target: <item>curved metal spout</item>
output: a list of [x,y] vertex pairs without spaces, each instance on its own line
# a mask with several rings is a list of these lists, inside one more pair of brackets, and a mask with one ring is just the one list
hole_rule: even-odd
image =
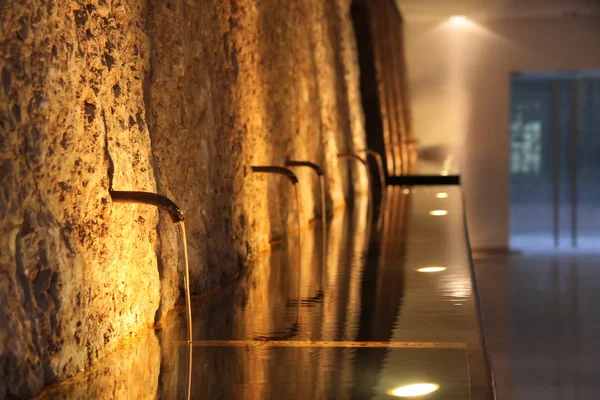
[[373,202],[372,183],[372,179],[368,165],[365,159],[364,159],[355,153],[342,153],[338,154],[338,158],[343,159],[353,159],[358,161],[365,167],[367,175],[368,185],[368,225],[367,231],[370,232],[371,228],[373,209],[374,207]]
[[313,169],[319,178],[321,195],[321,210],[322,232],[322,246],[323,260],[321,266],[322,270],[321,283],[321,289],[318,291],[323,294],[322,286],[325,281],[324,275],[325,271],[327,248],[327,223],[326,200],[326,185],[324,172],[320,166],[314,163],[308,161],[286,160],[286,166],[307,167]]
[[341,153],[337,155],[338,158],[343,159],[354,159],[360,162],[366,167],[368,167],[366,160],[359,156],[358,154],[354,153]]
[[182,222],[185,220],[183,211],[172,201],[166,197],[158,194],[149,192],[127,191],[111,191],[109,191],[113,202],[132,203],[141,203],[155,206],[164,210],[167,212],[174,223]]
[[381,189],[383,193],[386,189],[386,184],[384,168],[382,156],[377,152],[373,150],[369,149],[365,149],[361,151],[363,151],[369,156],[373,157],[375,160],[378,166],[378,174],[379,174]]
[[[300,302],[301,286],[301,280],[302,276],[301,269],[302,264],[301,247],[302,242],[301,237],[300,208],[299,194],[297,185],[299,181],[295,174],[290,170],[288,168],[276,166],[252,166],[252,171],[255,173],[271,173],[283,175],[289,179],[293,185],[296,199],[296,211],[298,235],[297,234],[298,246],[298,291],[297,296],[298,302]],[[292,330],[291,333],[287,334],[290,338],[296,335],[299,324],[299,307],[296,316],[296,321]]]
[[252,166],[252,171],[259,173],[273,173],[283,175],[287,177],[294,185],[298,183],[298,179],[294,173],[290,170],[288,168],[276,166]]
[[382,156],[377,152],[373,150],[367,148],[359,151],[364,152],[369,156],[375,159],[378,167],[378,173],[380,181],[381,200],[380,203],[379,215],[377,225],[377,229],[381,230],[382,225],[383,221],[382,220],[383,214],[380,209],[385,205],[386,201],[386,192],[387,190],[385,173],[383,161]]
[[371,176],[369,168],[367,163],[366,160],[359,156],[358,154],[354,153],[342,153],[337,155],[337,157],[341,159],[353,159],[358,161],[366,168],[367,176],[369,187],[369,203],[372,203],[371,182]]
[[308,161],[304,161],[286,160],[286,166],[302,166],[312,168],[318,176],[323,176],[324,174],[322,168],[318,165],[314,163]]

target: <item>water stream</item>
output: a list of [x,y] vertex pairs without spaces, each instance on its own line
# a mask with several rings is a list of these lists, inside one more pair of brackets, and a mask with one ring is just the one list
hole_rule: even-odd
[[325,286],[325,277],[327,254],[327,214],[326,209],[325,176],[321,174],[320,179],[321,198],[322,206],[321,211],[322,217],[322,255],[323,253],[321,280],[321,293],[324,293],[326,289]]
[[187,241],[185,223],[182,221],[175,224],[177,227],[179,244],[183,251],[179,254],[183,254],[184,262],[184,285],[186,305],[186,316],[188,336],[188,357],[187,380],[187,386],[186,399],[191,399],[192,377],[192,368],[193,356],[192,341],[193,337],[192,332],[192,320],[191,299],[189,279],[189,264],[187,246]]
[[296,202],[297,230],[298,252],[298,286],[297,303],[296,326],[300,325],[299,324],[299,317],[301,305],[301,292],[302,284],[301,286],[302,268],[301,255],[302,251],[301,242],[301,233],[300,210],[299,192],[298,190],[297,183],[293,183],[296,198]]
[[189,266],[187,246],[187,240],[186,236],[185,223],[182,221],[175,224],[177,226],[179,243],[183,251],[182,252],[184,260],[184,284],[186,303],[186,314],[188,334],[188,342],[191,343],[193,337],[192,332],[192,318],[191,301],[189,279]]

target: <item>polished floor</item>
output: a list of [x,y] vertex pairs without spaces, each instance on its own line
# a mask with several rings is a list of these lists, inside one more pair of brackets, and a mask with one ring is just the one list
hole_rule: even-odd
[[[288,238],[288,244],[277,247],[246,275],[216,294],[197,299],[193,305],[193,342],[189,346],[186,340],[186,322],[183,308],[141,344],[145,347],[128,352],[134,359],[126,361],[126,355],[116,355],[100,364],[100,373],[63,384],[46,394],[46,398],[79,398],[81,394],[118,392],[116,397],[178,399],[373,399],[397,398],[405,391],[432,391],[419,399],[493,399],[491,375],[486,357],[465,231],[460,187],[390,187],[381,211],[373,219],[366,201],[359,201],[351,212],[336,216],[331,222],[325,239],[319,226],[302,234],[301,249],[296,248],[296,237]],[[137,385],[134,373],[124,376],[125,383],[110,381],[110,369],[121,371],[129,363],[143,384]],[[147,377],[135,358],[143,356],[148,368]],[[112,385],[108,391],[101,385]],[[153,358],[148,352],[158,352]]]
[[537,250],[531,254],[527,253],[508,255],[483,253],[474,255],[478,279],[482,294],[482,303],[489,334],[489,345],[496,375],[499,399],[532,400],[569,400],[600,399],[600,283],[600,254],[587,252],[580,254],[541,253]]

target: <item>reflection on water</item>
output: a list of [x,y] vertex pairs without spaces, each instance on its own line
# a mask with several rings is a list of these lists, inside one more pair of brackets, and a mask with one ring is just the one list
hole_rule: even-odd
[[192,342],[191,341],[193,337],[192,326],[191,297],[190,289],[189,276],[189,264],[187,246],[187,239],[185,225],[184,221],[181,221],[176,224],[178,235],[178,240],[180,248],[180,255],[183,259],[184,271],[184,287],[186,307],[186,314],[188,337],[188,342]]
[[[385,204],[378,217],[381,223],[374,226],[369,222],[371,212],[366,201],[358,201],[351,213],[334,216],[327,233],[327,252],[323,254],[323,233],[319,227],[304,233],[300,252],[295,237],[289,237],[287,245],[276,248],[236,282],[212,297],[193,303],[193,347],[187,345],[185,314],[181,312],[155,332],[154,347],[137,351],[151,353],[160,368],[149,369],[144,379],[153,381],[153,385],[145,384],[148,395],[134,396],[168,399],[200,398],[204,399],[389,398],[389,393],[396,388],[422,383],[439,384],[439,389],[421,398],[444,399],[489,398],[489,387],[483,355],[462,221],[461,194],[453,188],[445,188],[450,198],[442,200],[436,197],[437,190],[421,188],[405,192],[404,188],[392,187],[386,193]],[[442,204],[452,212],[445,218],[431,217],[428,211]],[[420,273],[417,269],[433,266],[446,268],[436,273]],[[78,383],[85,387],[97,384],[89,379]],[[298,252],[303,256],[299,265]]]
[[[127,341],[119,350],[107,357],[96,362],[90,370],[47,390],[37,398],[46,400],[97,399],[154,399],[159,391],[159,378],[161,370],[161,346],[157,337],[152,331],[145,331]],[[185,333],[185,322],[182,327]]]

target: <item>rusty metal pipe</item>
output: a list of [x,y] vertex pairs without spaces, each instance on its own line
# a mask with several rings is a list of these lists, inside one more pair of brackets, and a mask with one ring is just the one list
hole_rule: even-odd
[[157,207],[167,212],[174,223],[183,222],[185,219],[183,211],[171,200],[164,196],[155,193],[135,191],[111,191],[109,193],[113,202],[128,203],[138,203],[156,206]]
[[368,183],[369,189],[368,187],[369,203],[372,205],[371,181],[371,175],[366,160],[359,156],[358,154],[354,153],[341,153],[336,156],[341,159],[355,160],[359,162],[365,167],[367,174]]
[[373,150],[369,149],[364,149],[366,150],[362,150],[369,156],[370,156],[374,158],[378,166],[378,171],[380,182],[382,193],[382,194],[385,193],[386,188],[386,184],[384,168],[382,156],[377,152]]
[[318,164],[307,161],[287,160],[286,161],[286,166],[299,166],[308,167],[314,170],[317,175],[323,177],[324,173],[322,169]]
[[296,185],[298,183],[298,179],[296,175],[289,169],[284,167],[274,166],[252,166],[252,171],[255,173],[272,173],[281,175],[285,176],[290,180],[292,184]]

